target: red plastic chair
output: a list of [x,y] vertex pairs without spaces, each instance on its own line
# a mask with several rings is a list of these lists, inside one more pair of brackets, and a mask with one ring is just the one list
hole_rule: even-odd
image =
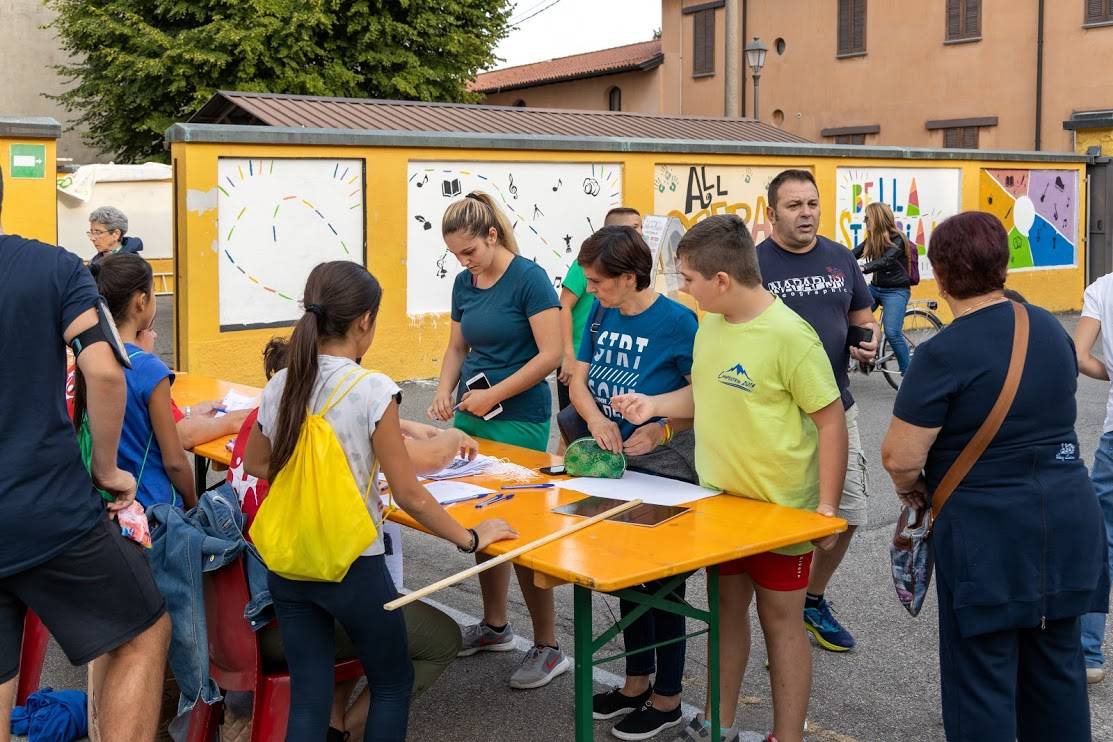
[[50,637],[49,632],[34,613],[28,609],[25,618],[20,659],[20,672],[17,686],[16,705],[24,705],[29,695],[38,689]]
[[[251,742],[273,742],[285,740],[290,701],[290,680],[288,672],[266,673],[263,668],[257,637],[242,615],[249,597],[243,561],[241,557],[225,568],[204,574],[204,594],[210,658],[210,675],[220,688],[226,691],[254,691]],[[208,705],[199,700],[191,712],[186,742],[209,742],[214,739],[222,717],[223,703]],[[355,679],[363,675],[362,663],[355,659],[337,662],[334,675],[337,682]]]

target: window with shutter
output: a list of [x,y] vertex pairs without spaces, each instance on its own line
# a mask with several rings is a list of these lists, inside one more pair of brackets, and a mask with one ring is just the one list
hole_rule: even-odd
[[839,135],[835,137],[835,143],[841,145],[865,145],[865,134],[848,134],[846,135]]
[[981,0],[946,0],[946,41],[961,41],[981,38]]
[[714,64],[715,41],[714,37],[715,27],[715,9],[700,10],[692,14],[693,22],[693,62],[692,75],[697,76],[713,75],[715,70]]
[[621,92],[620,88],[616,86],[611,88],[608,94],[608,109],[611,111],[621,111]]
[[1085,0],[1085,24],[1100,24],[1113,22],[1113,0]]
[[979,143],[979,127],[975,126],[969,126],[965,127],[954,127],[943,129],[944,135],[944,148],[973,149],[978,149]]
[[842,56],[858,55],[866,53],[866,0],[839,0],[838,4],[837,43],[837,55]]

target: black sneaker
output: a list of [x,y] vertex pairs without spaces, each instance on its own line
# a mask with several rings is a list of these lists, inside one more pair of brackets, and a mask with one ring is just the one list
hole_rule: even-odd
[[330,726],[326,736],[326,742],[347,742],[350,738],[350,732],[340,730]]
[[681,709],[679,705],[671,711],[660,711],[653,707],[651,701],[647,700],[642,706],[618,722],[611,730],[612,735],[623,740],[642,740],[652,738],[664,730],[681,724],[683,720]]
[[598,720],[604,720],[632,712],[644,705],[649,699],[652,693],[652,686],[640,695],[633,697],[623,695],[618,688],[604,693],[595,694],[592,699],[593,711],[593,719]]

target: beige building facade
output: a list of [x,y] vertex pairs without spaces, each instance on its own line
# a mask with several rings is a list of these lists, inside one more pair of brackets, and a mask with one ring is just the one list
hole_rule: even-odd
[[[1021,150],[1076,151],[1076,129],[1063,126],[1079,113],[1113,111],[1113,5],[1107,0],[1052,0],[1017,3],[1010,0],[732,0],[740,47],[757,36],[769,50],[760,76],[759,119],[816,142],[853,144]],[[607,110],[612,87],[621,89],[622,110],[681,115],[726,116],[727,0],[662,0],[661,63],[650,71],[592,75],[546,84],[540,70],[519,80],[516,90],[488,94],[488,103]],[[733,79],[744,115],[753,116],[753,79],[742,52]]]

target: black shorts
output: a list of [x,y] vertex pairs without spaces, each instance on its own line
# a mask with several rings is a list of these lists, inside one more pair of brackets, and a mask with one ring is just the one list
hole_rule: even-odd
[[82,665],[124,644],[154,624],[165,611],[164,601],[157,587],[143,548],[122,536],[116,522],[105,519],[74,545],[46,562],[19,573],[0,578],[0,683],[6,682],[18,674],[25,612],[28,607],[33,610],[74,665]]

